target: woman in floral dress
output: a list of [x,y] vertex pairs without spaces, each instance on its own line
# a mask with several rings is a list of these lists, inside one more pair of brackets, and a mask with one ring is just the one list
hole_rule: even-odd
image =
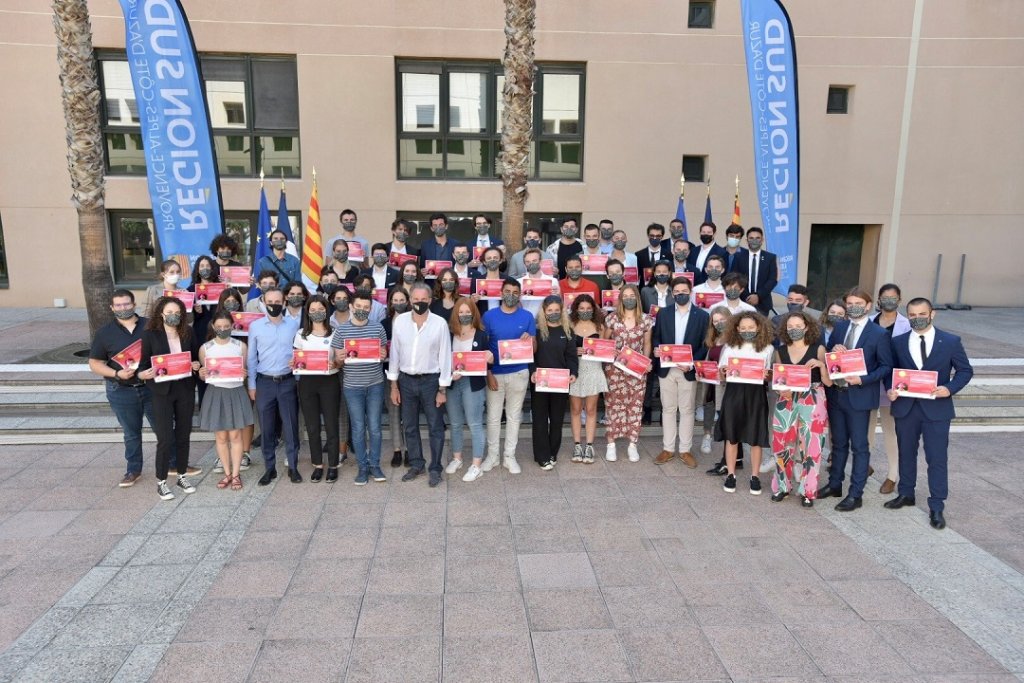
[[[612,364],[608,364],[606,371],[608,390],[605,395],[607,426],[606,432],[607,440],[606,460],[614,462],[617,458],[615,440],[621,438],[629,439],[628,454],[629,462],[638,462],[640,457],[637,447],[641,426],[646,377],[637,378],[619,369]],[[649,357],[651,350],[651,331],[654,323],[649,317],[644,315],[640,306],[640,291],[635,285],[627,285],[622,288],[615,310],[607,315],[603,337],[615,340],[617,349],[630,348]]]

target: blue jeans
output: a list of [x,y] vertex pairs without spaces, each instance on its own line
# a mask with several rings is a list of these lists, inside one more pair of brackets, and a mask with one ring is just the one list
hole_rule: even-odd
[[422,471],[426,469],[420,433],[419,418],[422,411],[427,420],[431,457],[429,468],[430,472],[442,472],[441,464],[444,444],[444,423],[442,411],[436,404],[439,382],[439,374],[413,376],[401,372],[398,380],[401,402],[402,421],[404,426],[411,470]]
[[[367,472],[372,469],[379,468],[382,443],[382,416],[384,408],[385,381],[368,387],[344,387],[343,391],[348,410],[352,434],[353,447],[360,472]],[[369,443],[367,443],[367,432],[369,437]]]
[[143,463],[142,436],[143,416],[153,429],[153,411],[151,394],[148,386],[128,387],[112,381],[105,381],[107,399],[124,433],[126,472],[130,474],[141,474]]
[[484,423],[485,388],[475,392],[471,390],[470,379],[465,377],[453,382],[447,393],[446,407],[450,425],[452,452],[462,454],[464,441],[463,430],[464,425],[468,425],[471,435],[474,459],[483,459],[486,445],[486,435]]

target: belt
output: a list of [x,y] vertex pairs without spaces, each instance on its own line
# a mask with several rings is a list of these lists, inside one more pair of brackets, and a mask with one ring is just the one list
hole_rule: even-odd
[[276,383],[280,383],[290,378],[294,379],[294,375],[290,373],[276,376],[272,375],[268,375],[263,373],[257,373],[257,377],[265,379],[272,381]]
[[425,377],[437,377],[440,373],[434,372],[436,373],[421,373],[417,374],[409,373],[402,371],[400,374],[410,377],[418,378]]
[[117,386],[127,388],[141,388],[146,386],[145,383],[132,384],[128,384],[123,382],[119,380],[107,379],[107,381]]

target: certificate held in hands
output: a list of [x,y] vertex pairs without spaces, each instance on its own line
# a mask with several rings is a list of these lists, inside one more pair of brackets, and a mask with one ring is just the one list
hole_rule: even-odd
[[477,376],[484,377],[487,373],[486,351],[455,351],[452,355],[452,369],[453,373],[458,373],[464,376]]
[[619,298],[620,290],[603,290],[601,293],[601,304],[603,309],[614,309],[617,305]]
[[195,304],[217,305],[222,292],[229,286],[223,283],[200,283],[196,285],[195,300]]
[[772,389],[776,391],[788,391],[805,392],[810,390],[811,383],[812,369],[806,365],[784,364],[773,364]]
[[124,369],[131,369],[133,370],[137,368],[141,357],[142,345],[141,339],[134,342],[124,349],[113,356],[112,360]]
[[563,393],[567,394],[569,390],[570,373],[569,369],[538,368],[535,374],[536,384],[535,382],[536,391],[543,393]]
[[176,353],[153,356],[152,365],[155,372],[154,382],[159,383],[178,380],[192,376],[192,361],[190,352]]
[[439,277],[442,271],[449,268],[452,268],[453,265],[451,261],[432,260],[426,260],[422,272],[424,278],[431,278],[435,279]]
[[694,301],[697,306],[704,309],[709,309],[723,302],[725,298],[724,292],[699,292],[694,295]]
[[938,373],[934,371],[929,371],[905,369],[893,369],[892,386],[900,397],[916,398],[932,400],[936,399],[933,393],[938,387]]
[[378,363],[382,362],[381,355],[381,345],[379,339],[348,339],[345,344],[345,364],[355,364]]
[[658,355],[661,367],[668,368],[693,365],[694,361],[692,352],[692,348],[689,344],[671,345],[666,344],[658,346]]
[[206,383],[215,385],[239,382],[244,379],[243,362],[241,356],[223,356],[221,357],[208,357],[206,360]]
[[163,293],[163,297],[173,297],[181,301],[184,308],[184,312],[191,312],[193,309],[195,294],[186,290],[167,290],[165,289]]
[[389,265],[396,268],[401,269],[404,264],[410,262],[417,263],[418,259],[416,255],[400,253],[392,251],[389,257]]
[[603,254],[580,254],[582,265],[584,275],[605,275],[606,265],[608,261],[609,257]]
[[500,300],[503,281],[498,279],[485,279],[481,280],[476,280],[476,292],[482,299],[493,300]]
[[251,282],[251,269],[244,266],[225,266],[220,268],[220,278],[222,283],[232,287],[249,287]]
[[233,331],[231,334],[241,336],[248,336],[249,328],[252,322],[263,318],[264,314],[256,312],[232,312],[233,323],[232,327]]
[[522,282],[523,299],[542,299],[552,294],[552,281],[547,279],[539,279],[525,278]]
[[764,360],[760,358],[730,357],[726,373],[726,381],[730,383],[763,384],[765,379],[765,367]]
[[862,376],[867,374],[863,349],[853,349],[845,351],[835,351],[828,353],[826,361],[830,379],[843,379],[856,376]]
[[639,353],[628,347],[621,350],[615,359],[614,366],[626,373],[637,378],[643,378],[652,366],[652,360],[640,352]]
[[311,350],[293,349],[293,374],[300,375],[326,375],[331,370],[329,359],[330,352],[327,350]]
[[529,364],[533,362],[533,339],[524,340],[518,339],[516,340],[506,340],[500,341],[498,345],[499,351],[499,365]]
[[616,354],[616,346],[615,341],[610,339],[587,338],[584,340],[582,360],[593,362],[608,363],[614,363]]
[[719,367],[717,363],[713,361],[695,361],[694,366],[698,382],[714,385],[720,385],[719,371]]

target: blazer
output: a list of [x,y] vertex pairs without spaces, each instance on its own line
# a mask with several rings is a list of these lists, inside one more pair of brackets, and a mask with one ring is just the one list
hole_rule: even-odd
[[437,261],[437,260],[454,262],[453,253],[455,247],[462,244],[449,236],[444,246],[438,244],[435,237],[431,236],[422,243],[419,255],[419,265],[422,268],[427,260]]
[[[711,315],[691,303],[690,308],[690,316],[682,342],[691,346],[693,353],[694,360],[704,360],[707,355],[707,349],[704,342]],[[660,344],[675,344],[675,323],[676,307],[674,303],[658,312],[652,332],[652,349],[656,349]],[[659,377],[667,377],[670,368],[661,368],[656,353],[654,365]],[[684,374],[688,381],[696,381],[696,376],[692,369]]]
[[[707,280],[703,267],[697,268],[697,258],[701,245],[697,245],[697,247],[691,250],[688,262],[688,267],[695,273],[694,286],[702,284]],[[724,260],[727,256],[725,249],[717,244],[713,244],[708,254],[708,258],[714,255],[722,256]]]
[[637,259],[637,265],[641,279],[643,279],[643,273],[645,268],[653,268],[654,264],[658,260],[665,260],[672,262],[673,258],[671,249],[666,250],[663,242],[660,246],[660,254],[658,259],[651,262],[649,246],[634,253]]
[[[657,292],[652,284],[650,287],[645,285],[641,290],[641,305],[644,313],[649,313],[651,306],[658,305],[658,301]],[[675,306],[672,294],[671,285],[669,285],[666,301],[666,307]]]
[[[865,328],[861,333],[855,348],[863,349],[868,373],[860,378],[861,385],[849,385],[847,389],[851,406],[857,410],[872,410],[879,407],[880,389],[881,383],[890,376],[893,366],[892,346],[885,330],[869,320],[865,319]],[[830,351],[845,340],[850,324],[850,320],[844,320],[836,324],[825,350]]]
[[727,249],[724,258],[726,259],[725,270],[726,273],[735,272],[740,272],[740,264],[749,262],[749,251],[743,247],[738,247],[736,251],[732,256],[732,261],[731,266],[729,261],[730,257]]
[[[138,371],[149,369],[152,365],[152,357],[171,353],[168,339],[165,331],[161,328],[157,330],[144,330],[141,337],[142,341],[142,351]],[[195,373],[191,376],[174,382],[157,383],[153,379],[145,382],[155,394],[166,395],[170,394],[171,384],[185,383],[194,388],[195,382]],[[194,330],[190,330],[189,341],[187,345],[182,345],[182,351],[190,352],[192,361],[198,361],[201,344]]]
[[[408,255],[416,256],[418,257],[421,251],[411,245],[407,244],[405,246],[405,250]],[[389,256],[392,250],[393,242],[389,240],[385,246]]]
[[[966,386],[973,376],[973,369],[967,356],[960,337],[935,328],[935,336],[930,354],[921,369],[917,367],[910,353],[909,344],[918,342],[912,338],[918,335],[913,331],[892,337],[891,345],[895,369],[931,370],[938,372],[938,386],[947,388],[952,396],[946,398],[924,399],[901,397],[891,403],[890,414],[897,419],[908,416],[915,402],[919,404],[925,416],[930,420],[953,420],[955,413],[952,397]],[[892,388],[892,377],[891,373],[883,379],[887,390]]]
[[[486,332],[481,330],[476,330],[474,334],[472,349],[474,351],[485,351],[490,350],[489,342],[489,338]],[[475,392],[483,390],[486,386],[486,377],[473,376],[465,378],[469,380],[471,392]],[[455,340],[453,335],[452,343],[454,347]],[[453,373],[456,372],[453,365]]]
[[[773,310],[772,293],[778,284],[778,268],[776,255],[762,249],[758,253],[759,257],[757,272],[757,282],[750,282],[750,264],[749,251],[743,250],[747,253],[742,261],[734,271],[743,274],[748,280],[748,286],[741,296],[744,300],[753,293],[760,297],[756,309],[766,316]],[[734,266],[737,265],[734,259]]]
[[[400,281],[401,278],[400,271],[396,268],[388,266],[386,271],[385,278],[385,289],[389,289]],[[361,271],[361,274],[370,275],[372,278],[374,274],[372,267]]]

